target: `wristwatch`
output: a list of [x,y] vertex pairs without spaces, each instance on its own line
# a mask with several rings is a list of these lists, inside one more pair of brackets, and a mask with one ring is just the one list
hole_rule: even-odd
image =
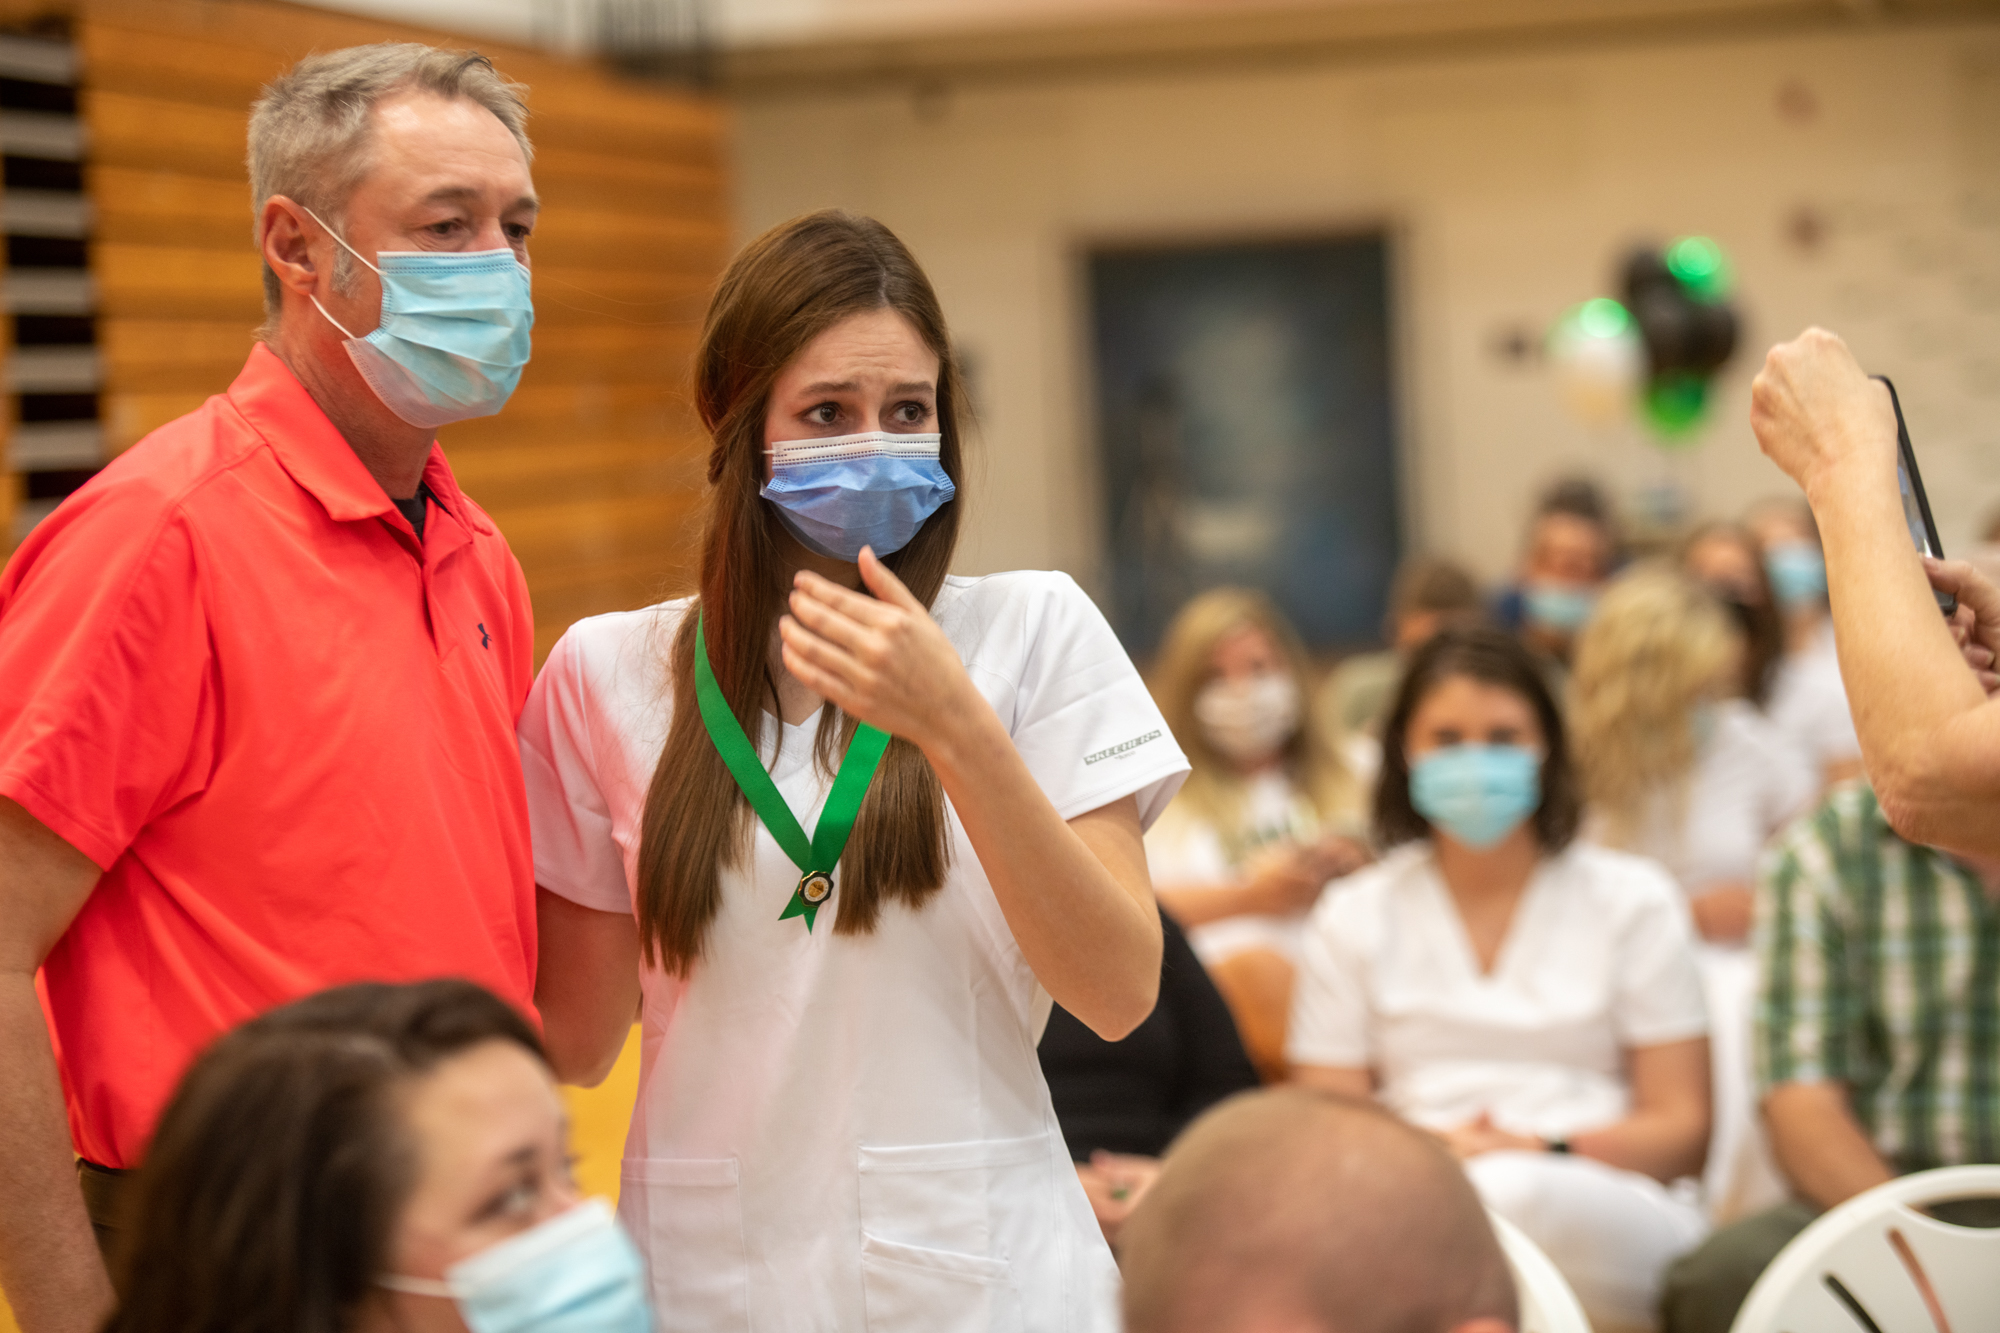
[[1546,1151],[1556,1154],[1567,1155],[1572,1154],[1572,1147],[1570,1141],[1566,1138],[1557,1138],[1545,1140]]

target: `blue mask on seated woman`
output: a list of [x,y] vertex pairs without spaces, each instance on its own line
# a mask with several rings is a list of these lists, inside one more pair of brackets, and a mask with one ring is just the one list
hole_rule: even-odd
[[835,437],[773,442],[770,446],[771,476],[759,493],[772,503],[785,526],[809,551],[833,559],[854,563],[865,545],[881,558],[908,545],[929,517],[953,497],[956,487],[941,465],[941,434],[873,432]]
[[1410,765],[1410,792],[1412,804],[1419,814],[1459,842],[1474,849],[1484,849],[1500,842],[1540,807],[1540,755],[1523,746],[1459,744],[1434,749]]
[[453,1299],[471,1333],[650,1333],[653,1321],[645,1293],[642,1260],[602,1200],[592,1199],[453,1265],[442,1282],[391,1274],[378,1279],[380,1285],[394,1290]]

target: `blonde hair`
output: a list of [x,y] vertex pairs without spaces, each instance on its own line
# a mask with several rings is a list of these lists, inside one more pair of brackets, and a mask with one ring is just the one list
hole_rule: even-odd
[[1309,704],[1311,680],[1309,659],[1295,631],[1268,597],[1251,589],[1224,587],[1204,593],[1187,602],[1169,626],[1153,673],[1152,692],[1175,737],[1190,761],[1191,773],[1178,798],[1193,813],[1223,828],[1232,827],[1240,812],[1246,785],[1228,760],[1209,743],[1193,712],[1195,696],[1215,675],[1212,659],[1217,645],[1230,634],[1246,627],[1263,631],[1272,641],[1300,689],[1301,726],[1283,748],[1283,763],[1288,775],[1323,820],[1358,815],[1360,796],[1357,785],[1312,723]]
[[1572,736],[1587,800],[1605,822],[1609,842],[1628,846],[1638,837],[1649,799],[1664,789],[1683,802],[1697,747],[1690,719],[1693,704],[1710,693],[1740,652],[1740,636],[1722,606],[1693,579],[1666,565],[1650,561],[1621,576],[1606,591],[1577,643],[1568,697]]
[[[368,170],[374,107],[392,94],[415,89],[449,99],[469,99],[491,112],[513,136],[530,162],[533,150],[526,133],[526,86],[501,77],[488,58],[474,51],[441,49],[417,43],[380,43],[309,55],[266,87],[252,109],[248,133],[248,165],[253,201],[253,229],[258,226],[265,203],[275,194],[291,198],[331,222],[339,221],[349,196]],[[280,311],[280,286],[267,264],[263,273],[266,319],[274,323]]]

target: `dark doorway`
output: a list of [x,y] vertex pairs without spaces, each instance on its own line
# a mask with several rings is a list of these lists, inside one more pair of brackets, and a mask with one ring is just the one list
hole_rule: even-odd
[[1114,625],[1134,653],[1151,653],[1177,608],[1192,594],[1223,584],[1251,585],[1271,594],[1313,648],[1338,648],[1378,640],[1387,586],[1399,553],[1399,512],[1385,237],[1369,234],[1317,240],[1097,252],[1090,258],[1099,414]]

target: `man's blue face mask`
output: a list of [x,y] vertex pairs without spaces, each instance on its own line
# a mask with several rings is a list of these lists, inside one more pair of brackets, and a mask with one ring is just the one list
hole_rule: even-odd
[[759,493],[774,505],[784,526],[811,552],[833,559],[854,563],[864,545],[883,557],[906,546],[936,510],[952,498],[956,488],[940,462],[941,435],[876,432],[836,437],[774,442],[770,445],[771,476]]
[[1564,633],[1574,633],[1583,627],[1594,609],[1596,598],[1594,590],[1586,587],[1552,583],[1529,583],[1522,589],[1523,613],[1528,620],[1545,628]]
[[381,252],[372,264],[329,227],[329,235],[381,278],[382,306],[377,329],[356,338],[312,298],[322,314],[347,337],[345,347],[362,377],[390,410],[409,425],[428,429],[499,412],[511,395],[530,356],[533,313],[529,270],[507,249],[466,252]]

